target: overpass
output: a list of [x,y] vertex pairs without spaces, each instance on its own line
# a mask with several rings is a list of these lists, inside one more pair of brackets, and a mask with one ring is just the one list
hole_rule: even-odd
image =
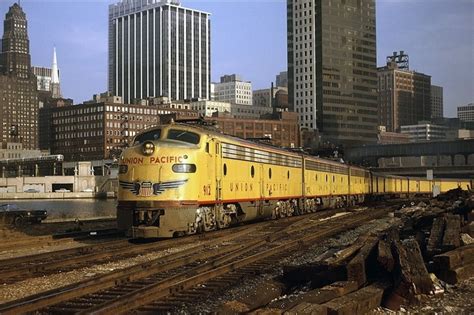
[[431,166],[441,166],[439,161],[441,157],[449,157],[451,166],[455,165],[455,159],[459,160],[459,155],[464,162],[457,163],[463,165],[474,165],[474,139],[466,140],[441,141],[437,142],[427,142],[400,144],[376,145],[368,145],[346,148],[344,156],[345,160],[351,163],[366,166],[379,167],[379,159],[384,158],[419,157],[436,157],[438,163]]
[[442,166],[432,167],[428,166],[406,167],[393,167],[371,168],[372,171],[379,173],[390,175],[395,175],[413,177],[427,177],[427,170],[432,170],[434,178],[474,178],[474,166],[470,165],[464,166]]

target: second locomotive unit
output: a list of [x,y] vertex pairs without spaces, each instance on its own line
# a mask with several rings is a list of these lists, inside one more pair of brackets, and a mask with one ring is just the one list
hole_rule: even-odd
[[467,189],[471,183],[465,180],[441,180],[431,181],[423,179],[378,175],[361,168],[275,148],[243,140],[198,127],[171,123],[146,130],[135,137],[133,145],[122,153],[119,164],[119,190],[117,216],[119,229],[136,238],[151,238],[172,237],[224,228],[236,223],[272,217],[276,218],[315,211],[319,209],[361,203],[368,194],[392,195],[411,194],[430,194],[435,186],[441,191],[459,187]]

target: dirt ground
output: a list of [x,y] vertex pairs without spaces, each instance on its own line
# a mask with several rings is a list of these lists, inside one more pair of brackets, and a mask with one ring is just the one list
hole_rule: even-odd
[[445,291],[442,296],[430,296],[425,300],[420,302],[420,305],[416,305],[403,308],[407,313],[452,314],[474,314],[474,274],[473,277],[456,285],[443,284]]
[[91,219],[77,221],[73,220],[55,221],[50,222],[46,221],[39,224],[26,224],[20,227],[16,227],[11,225],[0,225],[0,237],[5,240],[12,239],[16,239],[19,237],[29,238],[27,237],[44,236],[75,231],[87,231],[97,229],[109,229],[116,228],[116,219],[91,218]]

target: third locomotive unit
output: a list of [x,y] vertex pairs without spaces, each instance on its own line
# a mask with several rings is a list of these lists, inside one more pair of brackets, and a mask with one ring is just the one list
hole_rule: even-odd
[[469,180],[447,180],[438,179],[434,180],[380,175],[358,167],[275,148],[225,135],[200,127],[172,123],[148,129],[136,136],[131,147],[124,150],[119,163],[119,189],[117,215],[119,229],[136,238],[172,237],[224,228],[237,223],[268,218],[276,218],[311,212],[321,209],[361,203],[367,195],[386,195],[431,194],[434,188],[442,192],[459,187],[466,189],[472,186]]

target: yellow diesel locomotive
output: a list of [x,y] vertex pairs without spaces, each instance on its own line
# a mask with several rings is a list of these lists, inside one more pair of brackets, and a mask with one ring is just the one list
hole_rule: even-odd
[[367,195],[431,194],[435,185],[441,191],[459,187],[467,190],[471,183],[467,180],[439,180],[431,181],[422,179],[379,175],[365,169],[251,142],[225,135],[201,127],[173,123],[148,129],[137,135],[132,146],[124,150],[119,162],[119,188],[117,214],[118,228],[134,238],[150,238],[173,237],[224,228],[237,223],[268,218],[277,218],[316,211],[320,209],[361,203]]

